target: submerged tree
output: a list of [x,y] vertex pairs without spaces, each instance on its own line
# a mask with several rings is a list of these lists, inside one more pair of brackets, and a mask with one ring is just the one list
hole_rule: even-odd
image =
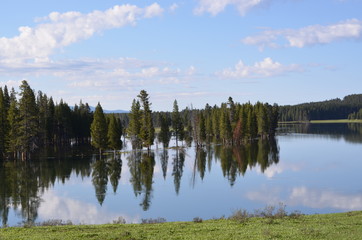
[[4,156],[7,148],[8,142],[8,130],[9,130],[8,126],[7,111],[5,101],[5,99],[2,88],[0,88],[0,158],[1,160]]
[[121,139],[122,131],[122,127],[121,122],[117,120],[114,114],[113,114],[109,116],[108,132],[107,137],[108,135],[108,144],[109,148],[113,149],[114,151],[122,148],[122,143]]
[[179,110],[178,104],[176,100],[174,100],[172,116],[172,127],[175,135],[176,141],[176,147],[178,147],[178,140],[182,140],[184,135],[184,128],[182,120],[180,115]]
[[107,133],[107,124],[106,119],[101,106],[99,102],[94,113],[94,117],[93,121],[91,125],[91,136],[92,140],[91,142],[94,147],[98,149],[101,155],[103,149],[106,149],[108,144]]
[[129,124],[127,129],[127,133],[131,139],[133,149],[137,149],[141,148],[140,139],[139,134],[140,136],[141,124],[141,120],[140,122],[141,116],[140,103],[134,99],[132,103],[131,111],[129,114]]
[[151,145],[153,145],[154,139],[155,130],[153,125],[152,116],[152,112],[150,108],[151,104],[149,101],[149,97],[147,92],[145,90],[141,90],[140,95],[139,93],[138,97],[142,106],[141,113],[141,122],[140,137],[142,141],[142,145],[148,149],[149,152]]
[[159,119],[161,127],[159,134],[158,133],[158,138],[159,142],[162,142],[164,148],[167,148],[169,144],[170,138],[171,136],[169,128],[169,120],[166,114],[164,113],[162,113],[159,115]]

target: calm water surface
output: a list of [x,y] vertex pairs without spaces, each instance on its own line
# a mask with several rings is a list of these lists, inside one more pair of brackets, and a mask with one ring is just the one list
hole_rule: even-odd
[[242,208],[252,212],[271,204],[276,205],[280,202],[286,204],[288,213],[297,210],[307,214],[338,212],[354,210],[362,210],[362,174],[362,124],[312,124],[308,125],[282,125],[275,140],[261,141],[236,148],[224,148],[218,145],[206,147],[198,151],[193,147],[182,150],[155,148],[152,154],[128,151],[115,158],[112,154],[99,161],[99,156],[93,155],[85,149],[72,149],[56,154],[50,154],[35,161],[26,163],[8,162],[2,163],[0,169],[0,213],[3,223],[11,226],[28,221],[40,222],[52,219],[70,220],[74,223],[87,223],[92,224],[109,223],[121,216],[129,223],[142,221],[140,219],[162,217],[169,221],[189,221],[196,217],[206,219],[230,215],[233,210]]

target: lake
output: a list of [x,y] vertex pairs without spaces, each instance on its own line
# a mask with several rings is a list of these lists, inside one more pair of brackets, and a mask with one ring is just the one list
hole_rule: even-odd
[[0,213],[3,225],[14,226],[24,222],[41,222],[52,219],[70,220],[75,224],[96,224],[109,223],[122,216],[128,223],[138,223],[145,219],[162,217],[169,221],[190,221],[195,217],[207,219],[229,216],[234,210],[245,209],[251,212],[269,205],[285,204],[289,213],[297,210],[306,214],[340,212],[356,210],[362,210],[362,124],[340,124],[280,125],[276,138],[233,148],[225,148],[219,145],[211,145],[199,150],[189,147],[180,150],[172,149],[162,149],[161,143],[153,147],[153,153],[131,151],[130,143],[119,157],[109,153],[101,159],[87,148],[75,148],[45,153],[35,160],[27,162],[2,162],[0,169]]

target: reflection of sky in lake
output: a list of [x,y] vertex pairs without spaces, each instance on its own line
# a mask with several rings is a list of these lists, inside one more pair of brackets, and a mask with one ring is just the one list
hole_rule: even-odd
[[[206,158],[204,179],[201,179],[200,174],[195,168],[195,148],[188,148],[186,154],[180,186],[179,195],[175,190],[173,171],[173,160],[177,151],[170,149],[168,153],[167,174],[164,180],[160,157],[162,149],[158,149],[155,154],[155,164],[150,205],[147,211],[142,210],[141,206],[143,194],[136,196],[130,181],[131,175],[126,154],[122,155],[122,170],[116,194],[109,181],[104,202],[100,206],[95,195],[95,189],[92,182],[92,175],[82,178],[73,173],[64,185],[61,181],[56,181],[54,187],[47,190],[41,195],[42,201],[39,208],[37,221],[44,221],[50,219],[57,219],[70,220],[75,223],[108,223],[121,216],[128,222],[140,222],[142,218],[153,218],[162,217],[170,221],[191,221],[195,216],[205,219],[230,215],[233,210],[243,208],[251,212],[257,209],[261,209],[270,204],[276,205],[280,202],[286,203],[288,211],[299,210],[305,213],[323,213],[356,210],[362,210],[362,193],[360,169],[362,169],[362,145],[348,142],[340,138],[333,138],[319,137],[315,134],[285,134],[277,138],[280,151],[278,164],[271,164],[263,173],[259,165],[249,166],[244,176],[238,173],[234,185],[223,175],[220,160]],[[9,217],[9,225],[14,225],[22,220],[11,211]]]

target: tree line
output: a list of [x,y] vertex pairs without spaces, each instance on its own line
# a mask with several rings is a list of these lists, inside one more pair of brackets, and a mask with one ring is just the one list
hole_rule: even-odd
[[[227,103],[222,103],[220,107],[216,105],[212,107],[206,103],[205,109],[194,109],[186,108],[180,112],[176,99],[173,104],[173,110],[171,113],[163,112],[157,114],[159,119],[158,122],[160,130],[157,136],[159,142],[163,143],[164,147],[168,147],[171,135],[175,137],[176,147],[178,147],[178,142],[184,140],[188,142],[193,141],[199,147],[211,142],[220,142],[226,145],[239,145],[257,138],[266,138],[274,135],[278,124],[279,109],[278,105],[258,102],[254,105],[249,102],[244,104],[235,103],[230,96]],[[133,100],[131,111],[129,114],[129,124],[127,128],[127,133],[131,140],[133,148],[150,147],[154,143],[155,133],[150,106],[149,96],[146,91],[142,90],[138,98]]]
[[[133,149],[151,148],[156,138],[167,148],[172,135],[175,137],[177,148],[180,141],[190,142],[194,141],[198,147],[202,146],[213,141],[220,142],[226,145],[239,145],[259,137],[264,138],[274,135],[277,125],[279,108],[277,104],[271,105],[267,103],[245,104],[235,103],[231,97],[224,103],[212,107],[206,103],[205,109],[198,109],[186,108],[180,112],[177,101],[173,101],[173,112],[152,112],[150,98],[145,90],[140,91],[139,95],[133,100],[130,113],[126,114],[105,114],[99,102],[93,113],[88,104],[80,101],[79,105],[71,107],[62,100],[58,103],[54,103],[53,99],[39,90],[37,94],[24,79],[19,89],[19,93],[15,92],[14,88],[9,92],[7,86],[0,88],[0,158],[29,159],[32,153],[41,148],[89,143],[100,151],[107,150],[120,150],[122,146],[121,136],[128,137],[131,141]],[[161,130],[156,134],[155,127]]]
[[325,101],[305,103],[296,105],[288,105],[280,107],[280,121],[300,121],[319,120],[342,119],[355,119],[359,117],[358,113],[362,107],[362,94],[354,94],[346,96],[342,99],[337,98]]
[[72,108],[62,100],[55,104],[52,97],[49,97],[39,90],[37,94],[32,90],[27,81],[22,81],[19,94],[12,87],[10,94],[6,85],[2,89],[0,86],[0,158],[20,158],[24,160],[30,158],[30,156],[36,149],[52,146],[62,146],[87,142],[90,142],[90,126],[93,120],[93,115],[88,104],[79,103]]

